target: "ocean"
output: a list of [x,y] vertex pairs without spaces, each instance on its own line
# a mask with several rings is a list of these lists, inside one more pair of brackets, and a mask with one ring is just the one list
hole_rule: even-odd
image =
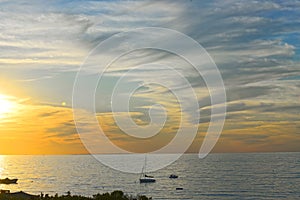
[[[121,190],[128,194],[134,195],[143,194],[154,199],[265,199],[300,199],[300,153],[225,153],[221,154],[210,154],[204,159],[200,160],[196,154],[185,154],[178,160],[169,166],[160,170],[151,173],[156,179],[155,183],[139,184],[139,174],[130,174],[117,171],[105,166],[89,155],[25,156],[0,156],[0,177],[18,178],[18,184],[12,185],[0,185],[0,189],[8,189],[12,191],[22,191],[34,194],[39,194],[42,192],[45,194],[54,195],[55,193],[64,194],[69,190],[72,194],[76,194],[88,196],[98,193],[110,192],[116,190]],[[169,179],[169,175],[174,173],[180,177],[177,179]],[[179,186],[183,190],[176,190]]]

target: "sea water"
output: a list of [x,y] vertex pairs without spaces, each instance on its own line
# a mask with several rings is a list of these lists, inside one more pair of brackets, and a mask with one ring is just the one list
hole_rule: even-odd
[[[0,156],[0,178],[18,178],[18,184],[6,185],[0,185],[0,189],[8,189],[12,191],[23,191],[34,194],[47,193],[51,195],[58,194],[65,194],[68,190],[72,194],[76,194],[88,196],[98,193],[111,192],[115,190],[121,190],[130,195],[134,195],[143,194],[154,199],[300,199],[300,153],[226,153],[222,154],[210,154],[204,159],[199,159],[196,154],[185,154],[178,160],[169,166],[160,170],[151,173],[156,179],[155,183],[139,184],[139,174],[132,174],[120,172],[103,165],[93,157],[89,155],[27,156]],[[177,179],[170,179],[169,174],[175,174],[180,177]],[[184,188],[181,190],[176,190],[176,188]]]

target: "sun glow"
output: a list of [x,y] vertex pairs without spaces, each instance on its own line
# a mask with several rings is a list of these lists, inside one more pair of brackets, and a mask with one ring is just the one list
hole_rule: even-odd
[[12,102],[8,96],[0,95],[0,118],[1,118],[5,115],[10,113],[14,110],[15,104],[13,101]]

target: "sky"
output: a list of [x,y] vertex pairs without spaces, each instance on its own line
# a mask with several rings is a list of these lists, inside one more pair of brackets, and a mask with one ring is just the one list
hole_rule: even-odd
[[[86,119],[88,110],[84,106],[73,108],[72,103],[73,86],[80,67],[93,49],[102,42],[117,34],[143,27],[158,27],[171,29],[183,33],[202,45],[217,65],[224,82],[227,101],[226,119],[223,130],[213,152],[261,152],[300,151],[300,64],[300,1],[238,1],[234,0],[220,1],[81,1],[58,0],[42,2],[38,1],[0,1],[0,154],[84,154],[88,152],[80,139],[74,120],[74,109],[81,113],[82,119]],[[186,152],[198,153],[210,122],[212,105],[207,87],[201,76],[196,74],[191,65],[179,57],[168,52],[151,49],[141,49],[124,55],[109,66],[102,78],[95,92],[95,117],[107,137],[114,145],[131,152],[148,152],[158,150],[171,142],[180,126],[184,126],[186,136],[193,127],[198,127],[196,136]],[[138,87],[130,102],[129,111],[133,121],[140,126],[152,125],[155,130],[162,124],[151,122],[148,111],[151,107],[154,115],[160,120],[167,114],[166,121],[155,136],[147,138],[135,138],[125,133],[115,120],[114,115],[123,120],[127,110],[122,105],[122,95],[129,95],[130,89]],[[200,120],[194,120],[192,106],[180,110],[180,105],[173,92],[179,90],[186,105],[192,104],[190,90],[183,86],[178,77],[172,76],[169,69],[155,64],[169,65],[175,69],[192,85],[199,107]],[[85,66],[82,81],[88,85],[99,76],[99,69],[95,66]],[[111,106],[111,96],[115,85],[125,73],[131,73],[122,82],[118,97],[119,101],[113,113]],[[98,141],[98,153],[113,153]],[[157,78],[175,90],[171,91],[162,85],[150,84]],[[84,132],[93,132],[95,128],[87,118]],[[129,71],[142,64],[148,64],[145,69]],[[151,106],[158,104],[165,107],[164,112]],[[109,57],[111,52],[107,51],[101,55]],[[134,128],[126,127],[133,132]],[[170,41],[175,44],[179,41]]]

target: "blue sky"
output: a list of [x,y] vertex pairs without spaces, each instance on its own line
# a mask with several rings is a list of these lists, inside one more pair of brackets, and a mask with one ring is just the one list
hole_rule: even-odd
[[[299,151],[299,114],[300,108],[299,83],[300,69],[299,63],[300,47],[300,2],[293,1],[185,1],[62,1],[0,1],[0,93],[14,97],[18,103],[34,106],[46,105],[59,109],[63,101],[67,104],[60,109],[67,109],[71,107],[73,85],[77,71],[91,49],[104,40],[117,33],[143,27],[163,27],[182,32],[200,43],[212,57],[217,65],[223,78],[227,94],[227,119],[217,151]],[[124,71],[129,70],[127,66],[139,63],[151,63],[156,61],[177,63],[176,69],[182,72],[191,82],[197,92],[201,116],[199,134],[190,150],[196,151],[207,126],[211,107],[207,91],[201,78],[193,76],[193,72],[187,64],[164,52],[152,51],[140,51],[123,58],[115,63],[105,77],[104,86],[96,95],[96,105],[99,116],[109,117],[111,87]],[[149,121],[146,109],[154,102],[163,102],[172,110],[170,118],[176,120],[177,112],[173,100],[159,99],[164,90],[156,86],[148,85],[146,90],[136,97],[132,107],[133,117],[143,124]],[[145,83],[152,79],[138,73],[132,75],[132,79],[125,80],[123,89]],[[122,146],[128,145],[119,130],[112,128],[111,133]],[[54,126],[61,127],[64,125],[74,137],[74,124],[66,123],[62,120]],[[94,68],[87,68],[86,82],[98,76]],[[149,76],[163,76],[164,72],[153,68]],[[176,87],[177,79],[166,79]],[[1,134],[5,133],[7,125],[3,125]],[[170,121],[166,131],[176,122]],[[58,134],[54,131],[51,135],[57,138]],[[52,123],[50,130],[56,130]]]

